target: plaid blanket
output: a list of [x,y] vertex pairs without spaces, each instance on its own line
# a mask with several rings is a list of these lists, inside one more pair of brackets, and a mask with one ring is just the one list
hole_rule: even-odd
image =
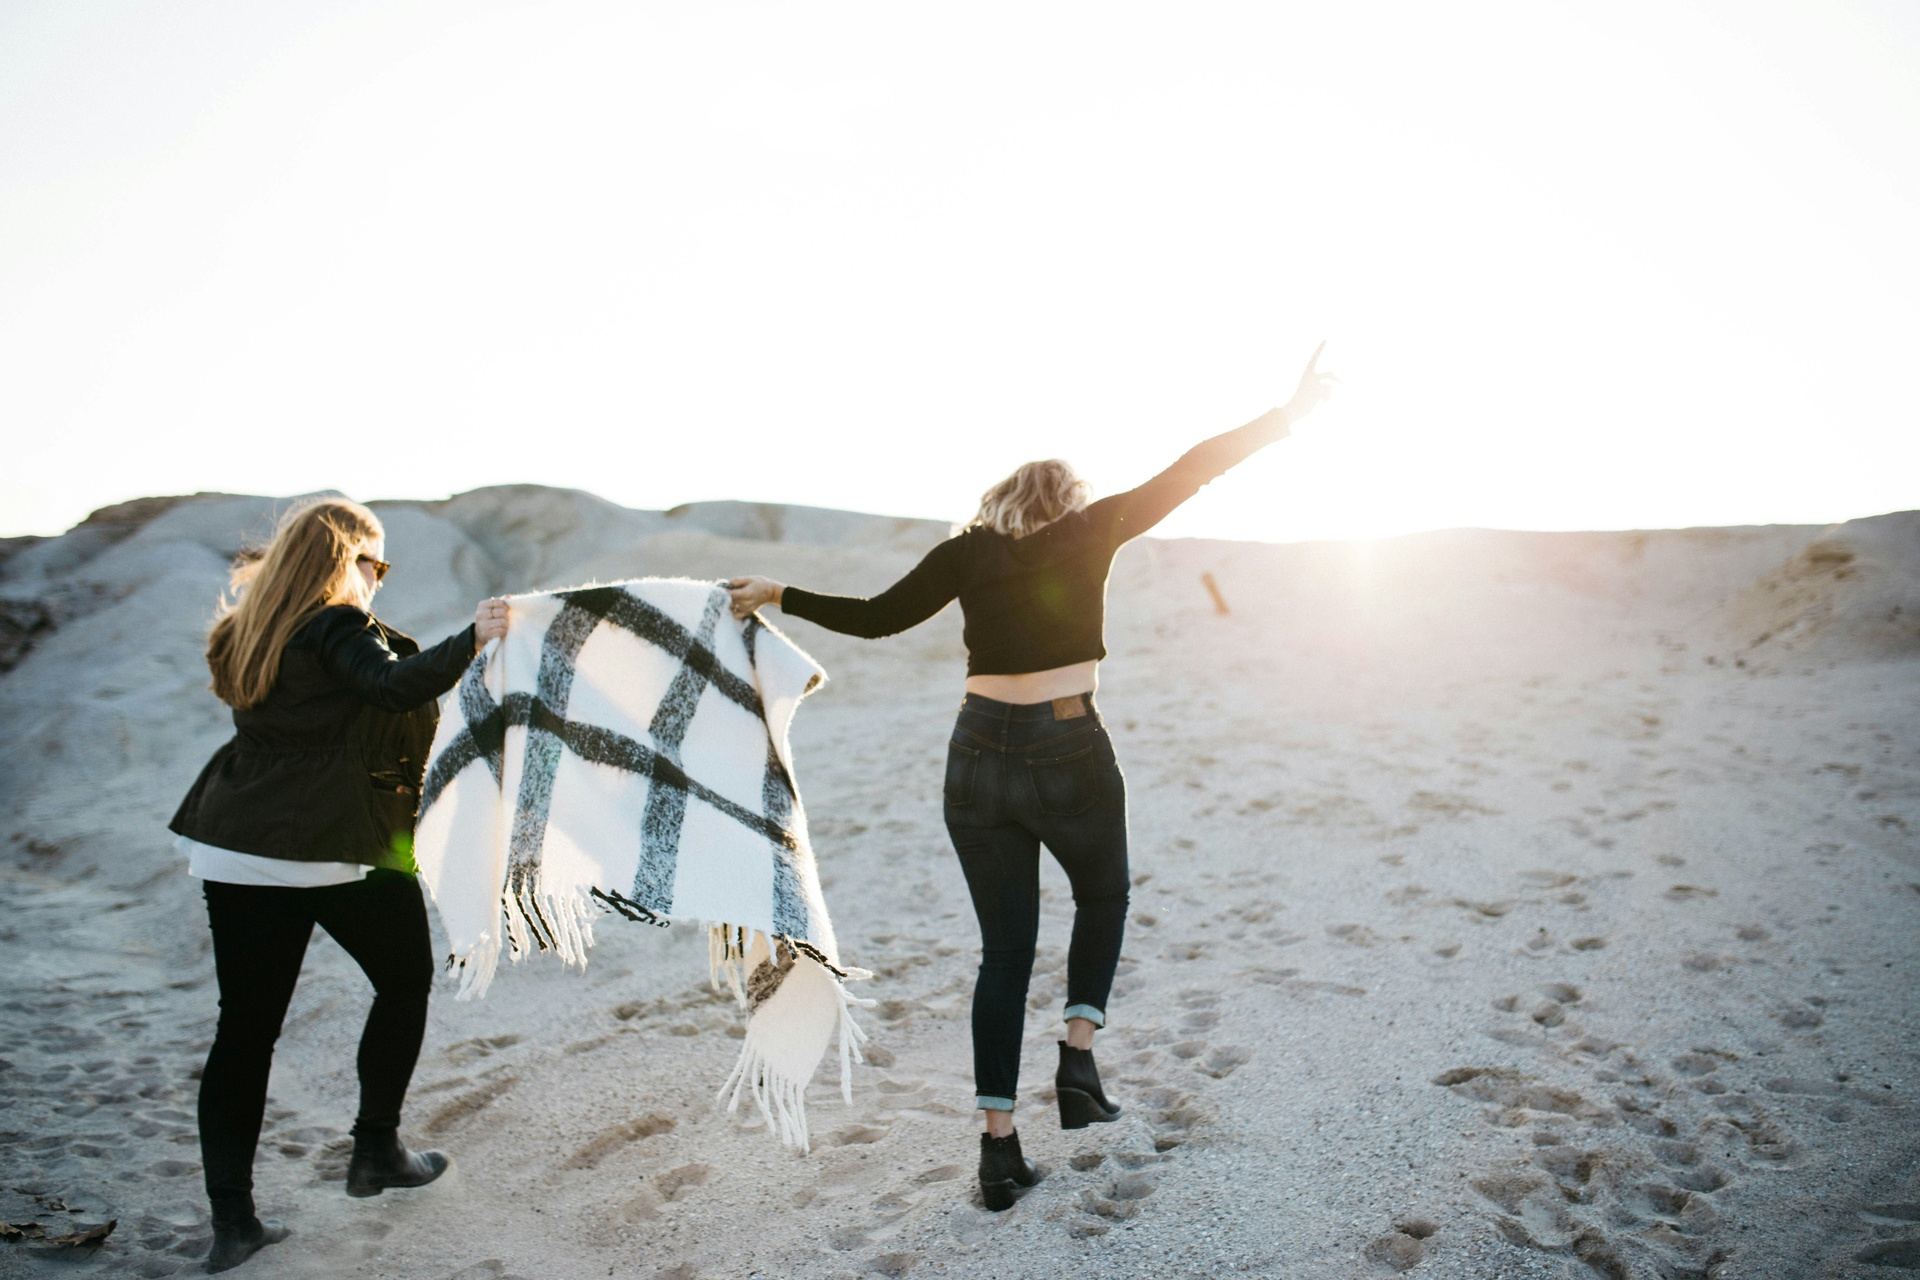
[[714,982],[726,977],[749,1012],[743,1053],[721,1092],[734,1108],[749,1094],[787,1145],[808,1146],[803,1092],[837,1031],[843,1094],[850,1100],[850,1066],[861,1038],[843,981],[868,974],[841,968],[794,779],[787,732],[799,701],[826,679],[815,661],[758,618],[732,619],[725,589],[702,581],[647,579],[512,598],[509,634],[476,659],[445,703],[422,790],[413,856],[447,928],[462,1000],[486,992],[503,948],[517,961],[540,949],[583,968],[595,918],[610,912],[660,925],[679,918],[708,924]]

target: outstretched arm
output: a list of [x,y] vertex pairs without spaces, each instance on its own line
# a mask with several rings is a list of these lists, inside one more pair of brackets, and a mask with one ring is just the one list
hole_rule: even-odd
[[901,632],[933,616],[958,595],[960,539],[954,538],[940,544],[903,578],[873,598],[826,595],[803,590],[763,577],[751,576],[728,580],[733,615],[741,619],[767,604],[777,604],[785,611],[837,632],[872,639]]
[[321,664],[336,680],[360,698],[384,710],[397,713],[408,711],[437,697],[455,685],[482,642],[477,637],[480,619],[427,650],[401,659],[387,646],[366,612],[350,607],[330,609],[319,619],[315,642]]
[[1317,362],[1325,345],[1324,340],[1316,349],[1301,376],[1294,395],[1285,405],[1271,410],[1243,426],[1204,441],[1189,450],[1169,468],[1136,489],[1096,502],[1088,511],[1089,519],[1105,525],[1115,546],[1144,533],[1208,483],[1264,447],[1287,437],[1294,425],[1331,396],[1335,375],[1317,370]]

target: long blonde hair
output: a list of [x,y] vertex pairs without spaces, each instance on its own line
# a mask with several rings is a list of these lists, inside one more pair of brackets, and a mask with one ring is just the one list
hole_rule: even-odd
[[1090,486],[1077,476],[1070,464],[1059,459],[1028,462],[982,495],[980,508],[967,527],[983,527],[1013,538],[1021,538],[1089,504]]
[[277,679],[282,651],[297,629],[323,607],[358,599],[350,575],[356,574],[356,558],[361,546],[385,538],[382,523],[366,506],[345,499],[321,498],[300,504],[285,513],[266,548],[236,560],[229,577],[234,597],[224,596],[207,642],[206,658],[213,677],[211,688],[223,702],[239,710],[264,702]]

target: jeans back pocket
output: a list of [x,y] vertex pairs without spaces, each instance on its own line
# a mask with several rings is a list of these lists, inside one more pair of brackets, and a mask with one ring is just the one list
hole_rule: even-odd
[[1075,816],[1091,808],[1101,797],[1100,759],[1095,744],[1063,756],[1029,759],[1028,764],[1040,811],[1051,816]]
[[973,803],[980,756],[980,750],[950,741],[943,788],[945,804],[954,807],[964,807]]

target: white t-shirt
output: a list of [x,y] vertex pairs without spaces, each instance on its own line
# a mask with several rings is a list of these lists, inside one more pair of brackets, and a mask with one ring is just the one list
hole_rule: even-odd
[[357,863],[299,861],[251,855],[204,844],[183,836],[176,836],[175,848],[188,858],[189,875],[209,881],[232,884],[273,887],[309,888],[351,883],[364,878],[370,868]]

